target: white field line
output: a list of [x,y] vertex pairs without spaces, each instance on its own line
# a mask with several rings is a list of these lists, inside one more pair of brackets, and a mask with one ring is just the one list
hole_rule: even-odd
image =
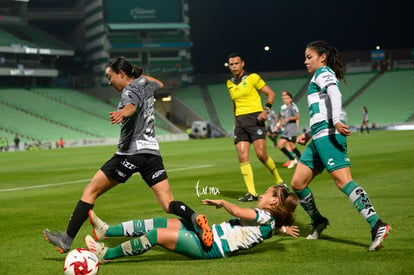
[[[49,187],[65,185],[69,184],[85,182],[88,182],[92,179],[81,179],[79,180],[56,183],[40,185],[23,187],[12,188],[4,189],[0,189],[0,192],[4,192],[19,191],[32,189],[49,188]],[[201,165],[185,167],[167,170],[167,173],[172,172],[182,171],[195,169],[199,169],[212,167],[215,165],[209,164],[207,165]]]

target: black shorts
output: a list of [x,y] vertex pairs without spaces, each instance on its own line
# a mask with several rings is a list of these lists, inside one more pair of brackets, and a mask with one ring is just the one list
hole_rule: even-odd
[[284,139],[290,142],[296,143],[296,138],[298,137],[294,136],[285,136],[281,135],[280,139]]
[[266,127],[264,121],[258,121],[257,118],[260,112],[249,114],[238,116],[236,118],[236,123],[234,131],[234,143],[236,144],[241,141],[247,141],[251,143],[256,140],[261,139],[266,139]]
[[148,186],[152,186],[163,180],[168,179],[163,163],[161,156],[149,154],[123,155],[114,154],[114,156],[104,164],[101,168],[105,175],[113,179],[118,182],[123,183],[127,181],[135,172],[140,172],[141,176]]

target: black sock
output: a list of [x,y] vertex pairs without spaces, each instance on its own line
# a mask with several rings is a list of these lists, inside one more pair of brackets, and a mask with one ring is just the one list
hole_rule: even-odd
[[94,205],[84,202],[80,199],[79,201],[75,208],[69,221],[69,223],[66,232],[69,237],[74,238],[78,232],[80,228],[84,222],[88,217],[88,213],[90,209],[92,209]]
[[169,212],[178,216],[182,218],[187,221],[192,221],[191,218],[195,211],[194,211],[184,203],[180,201],[172,201],[169,206]]
[[281,149],[280,149],[287,157],[289,160],[294,160],[294,159],[288,150],[284,147]]
[[298,159],[301,157],[301,153],[300,152],[296,147],[293,151],[296,155]]

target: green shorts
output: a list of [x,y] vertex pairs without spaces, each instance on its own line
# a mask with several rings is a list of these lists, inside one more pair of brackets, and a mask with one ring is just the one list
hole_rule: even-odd
[[215,241],[210,249],[205,248],[201,243],[200,239],[195,232],[194,227],[190,222],[180,219],[182,226],[183,227],[179,230],[177,242],[174,251],[180,254],[188,257],[192,259],[209,259],[224,258],[224,257]]
[[347,144],[346,137],[339,134],[337,134],[318,138],[320,139],[312,140],[311,142],[302,154],[300,158],[300,162],[315,171],[322,172],[326,168],[329,173],[342,168],[351,166],[347,151]]

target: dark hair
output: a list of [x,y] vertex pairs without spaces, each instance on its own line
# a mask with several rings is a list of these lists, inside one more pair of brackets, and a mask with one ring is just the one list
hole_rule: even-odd
[[283,92],[285,96],[286,95],[290,97],[292,100],[293,98],[293,97],[291,93],[288,91],[286,90],[282,92],[283,95]]
[[334,47],[330,46],[327,42],[323,41],[313,41],[313,42],[308,43],[307,48],[311,48],[315,49],[318,54],[321,55],[325,53],[327,57],[327,66],[331,68],[335,73],[337,78],[345,81],[345,76],[344,78],[345,70],[345,66],[340,55],[339,56],[339,51]]
[[367,113],[368,113],[367,107],[365,106],[364,105],[362,109]]
[[244,60],[240,53],[236,52],[231,53],[228,57],[230,59],[231,58],[240,57],[240,58],[243,62]]
[[106,68],[111,68],[114,72],[118,74],[121,70],[129,77],[133,78],[137,78],[142,75],[143,70],[139,67],[130,63],[125,57],[121,56],[113,58],[107,63]]
[[268,208],[264,209],[270,212],[274,218],[278,227],[285,225],[289,226],[294,224],[295,220],[294,212],[298,203],[298,197],[293,193],[291,193],[287,187],[279,185],[273,186],[273,196],[279,198],[279,204],[269,209]]

